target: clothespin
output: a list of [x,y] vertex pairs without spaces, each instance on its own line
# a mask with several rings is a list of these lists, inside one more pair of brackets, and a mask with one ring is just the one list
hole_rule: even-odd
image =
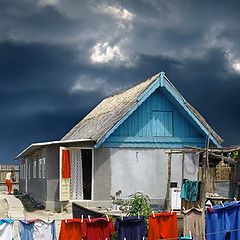
[[109,223],[109,218],[107,214],[106,215],[107,220]]
[[189,231],[189,236],[192,237],[191,231]]
[[173,214],[173,209],[171,209],[171,214]]
[[91,219],[89,214],[88,217],[89,222],[91,222]]
[[235,198],[234,196],[234,201],[237,202],[236,196]]
[[121,219],[123,222],[123,214],[121,214]]
[[67,223],[67,218],[65,216],[65,223]]
[[201,209],[200,205],[198,205],[198,208]]
[[224,207],[224,205],[222,201],[219,203],[223,206],[221,207]]
[[183,209],[184,212],[186,210],[184,206]]
[[83,223],[83,215],[81,215],[81,223]]
[[153,210],[152,213],[154,218],[155,218],[155,214]]
[[138,213],[137,217],[138,215],[138,219],[140,219],[139,210]]

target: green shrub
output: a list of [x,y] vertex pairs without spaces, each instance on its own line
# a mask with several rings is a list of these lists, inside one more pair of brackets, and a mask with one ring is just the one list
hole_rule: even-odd
[[150,213],[151,213],[150,200],[148,196],[140,192],[137,192],[129,196],[130,199],[125,203],[125,212],[126,212],[128,216],[136,216],[141,215],[145,217],[147,219]]

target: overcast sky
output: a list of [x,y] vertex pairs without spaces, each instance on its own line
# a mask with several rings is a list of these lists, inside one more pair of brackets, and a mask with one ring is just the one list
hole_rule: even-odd
[[240,5],[238,1],[222,1],[136,0],[122,1],[68,0],[0,0],[0,108],[1,112],[0,123],[0,162],[11,162],[16,155],[31,143],[52,140],[58,140],[67,132],[86,114],[105,97],[115,92],[129,87],[142,81],[158,72],[163,71],[188,101],[199,110],[209,123],[224,140],[225,145],[240,144],[240,43]]

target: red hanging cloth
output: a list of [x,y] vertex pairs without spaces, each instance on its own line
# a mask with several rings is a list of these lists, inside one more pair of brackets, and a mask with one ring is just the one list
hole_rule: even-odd
[[70,151],[68,150],[62,150],[62,178],[70,178],[71,176],[70,161]]

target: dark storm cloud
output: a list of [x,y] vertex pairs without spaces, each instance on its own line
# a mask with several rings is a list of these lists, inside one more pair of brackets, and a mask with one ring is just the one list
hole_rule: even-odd
[[160,71],[165,71],[167,75],[187,100],[198,109],[211,125],[225,140],[226,144],[235,144],[239,143],[240,128],[238,122],[240,115],[238,111],[240,102],[238,98],[240,87],[240,50],[239,46],[240,26],[239,5],[233,1],[164,1],[153,0],[131,1],[85,1],[73,0],[69,1],[53,0],[18,0],[0,0],[0,107],[1,111],[0,126],[0,161],[8,161],[32,142],[58,140],[100,101],[106,96],[135,84]]

